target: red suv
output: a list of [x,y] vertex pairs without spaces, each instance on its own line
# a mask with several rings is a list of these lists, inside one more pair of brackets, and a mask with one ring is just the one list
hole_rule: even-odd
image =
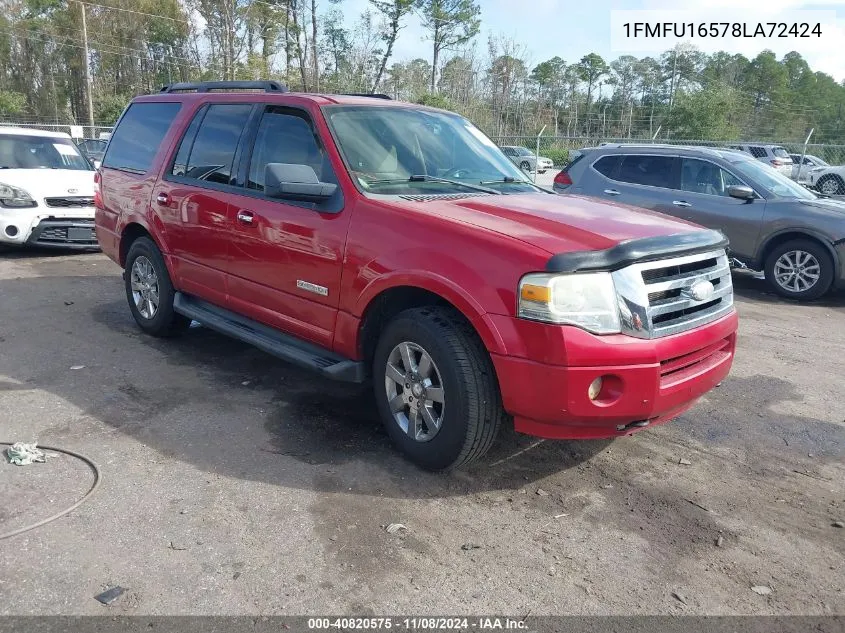
[[479,129],[457,114],[372,96],[296,94],[273,82],[175,84],[154,95],[135,98],[118,121],[97,175],[96,226],[101,249],[123,267],[128,305],[141,330],[164,337],[184,331],[192,320],[252,344],[280,358],[342,381],[372,382],[382,420],[395,443],[414,463],[431,470],[457,467],[484,455],[502,423],[511,419],[517,431],[546,438],[607,438],[625,435],[676,417],[727,375],[734,355],[737,322],[724,235],[682,221],[613,203],[556,195],[532,184]]

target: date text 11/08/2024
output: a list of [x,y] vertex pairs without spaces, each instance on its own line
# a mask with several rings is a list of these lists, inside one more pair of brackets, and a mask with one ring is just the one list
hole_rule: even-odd
[[525,618],[520,619],[504,617],[410,617],[402,618],[380,617],[340,617],[338,618],[309,618],[307,624],[309,630],[372,630],[429,631],[505,630],[523,630],[528,627]]
[[771,22],[762,23],[726,22],[629,22],[622,25],[625,31],[625,38],[727,38],[820,38],[822,34],[822,24]]

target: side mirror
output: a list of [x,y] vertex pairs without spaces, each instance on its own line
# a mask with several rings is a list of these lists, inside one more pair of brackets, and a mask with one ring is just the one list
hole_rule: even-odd
[[739,199],[746,200],[753,200],[756,196],[755,192],[749,187],[740,185],[735,185],[728,188],[728,192],[729,196]]
[[303,164],[268,163],[265,168],[265,180],[264,193],[269,197],[275,198],[318,202],[326,200],[332,196],[338,188],[336,184],[320,182],[313,168]]

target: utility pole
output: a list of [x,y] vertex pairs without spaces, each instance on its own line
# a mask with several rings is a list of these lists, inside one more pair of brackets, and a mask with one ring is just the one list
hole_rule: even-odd
[[83,37],[84,55],[85,68],[84,68],[86,84],[86,95],[88,114],[88,121],[93,135],[94,121],[92,97],[92,84],[90,72],[90,63],[86,17],[86,11],[85,4],[80,1],[79,5],[81,9]]

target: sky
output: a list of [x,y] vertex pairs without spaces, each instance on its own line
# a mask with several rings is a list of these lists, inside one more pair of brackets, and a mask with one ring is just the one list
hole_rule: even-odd
[[[698,39],[693,42],[700,50],[709,53],[722,50],[753,57],[766,48],[773,50],[780,57],[793,50],[800,52],[814,70],[830,73],[837,81],[845,81],[845,53],[841,44],[845,39],[845,0],[815,0],[811,2],[795,0],[476,0],[481,8],[481,32],[478,40],[479,52],[485,52],[487,34],[502,35],[516,39],[526,47],[529,67],[558,55],[570,64],[591,52],[599,53],[607,61],[626,53],[638,56],[655,55],[673,47],[675,41],[653,40],[632,44],[617,36],[611,43],[611,11],[655,11],[646,16],[649,20],[695,22],[786,22],[822,18],[822,38],[809,40],[792,38]],[[431,59],[431,46],[417,16],[413,16],[401,33],[394,50],[394,61],[403,61],[418,57]],[[367,0],[344,0],[340,6],[350,26],[368,5]],[[633,16],[624,14],[614,22],[621,24]],[[795,14],[795,11],[821,11],[825,13]],[[653,43],[651,50],[643,49]],[[617,27],[615,35],[622,35]]]

